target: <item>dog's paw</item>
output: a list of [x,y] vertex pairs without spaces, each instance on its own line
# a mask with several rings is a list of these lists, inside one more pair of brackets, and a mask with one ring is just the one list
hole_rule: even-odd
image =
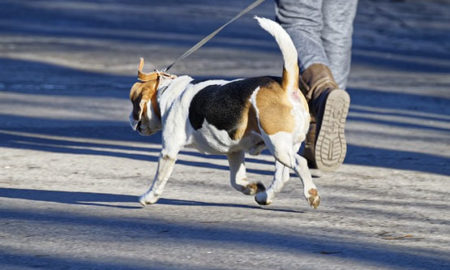
[[320,197],[317,190],[313,188],[308,191],[308,195],[307,199],[311,207],[315,208],[316,210],[320,203]]
[[254,195],[260,192],[264,192],[266,189],[264,185],[260,182],[256,182],[248,184],[242,192],[247,195]]
[[144,206],[156,203],[159,198],[153,194],[151,193],[146,193],[140,197],[139,200],[140,204],[143,206]]
[[262,192],[258,192],[255,197],[255,201],[260,205],[270,205],[272,202],[272,200],[268,198],[268,196],[267,192],[263,191]]

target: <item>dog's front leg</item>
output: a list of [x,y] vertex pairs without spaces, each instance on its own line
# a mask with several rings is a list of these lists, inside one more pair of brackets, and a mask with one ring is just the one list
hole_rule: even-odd
[[253,195],[257,193],[266,190],[263,184],[259,182],[249,182],[246,175],[246,171],[244,159],[245,159],[245,154],[242,150],[237,152],[230,153],[227,155],[230,169],[230,181],[232,186],[237,190],[247,195]]
[[277,160],[275,166],[276,167],[275,172],[275,174],[272,182],[270,186],[266,191],[257,193],[255,197],[256,202],[261,205],[267,205],[271,204],[276,194],[277,193],[281,191],[283,187],[288,181],[290,177],[290,168],[285,166]]
[[164,187],[172,172],[176,159],[172,158],[167,155],[162,155],[159,159],[157,171],[155,177],[151,186],[149,190],[139,198],[140,203],[144,206],[148,204],[152,204],[157,202],[163,191]]

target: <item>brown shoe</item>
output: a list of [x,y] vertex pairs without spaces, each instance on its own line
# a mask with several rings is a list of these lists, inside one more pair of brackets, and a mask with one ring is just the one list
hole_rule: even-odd
[[347,92],[338,88],[330,71],[327,66],[320,64],[313,64],[305,70],[302,76],[303,91],[309,103],[312,119],[309,131],[306,138],[305,149],[302,155],[308,160],[308,164],[313,168],[317,168],[323,171],[333,171],[339,168],[345,158],[347,148],[344,129],[350,103],[350,98]]

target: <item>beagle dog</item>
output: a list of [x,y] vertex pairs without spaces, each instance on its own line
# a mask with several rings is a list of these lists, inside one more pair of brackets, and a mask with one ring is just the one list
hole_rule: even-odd
[[[274,37],[282,53],[284,64],[282,77],[262,77],[232,80],[215,80],[197,81],[189,76],[176,76],[163,72],[142,73],[144,62],[141,57],[138,72],[138,81],[133,85],[130,92],[130,99],[133,105],[130,121],[132,128],[142,135],[150,135],[162,129],[162,148],[155,177],[149,190],[140,197],[140,203],[144,205],[156,203],[160,197],[171,173],[179,152],[185,146],[191,146],[204,153],[221,154],[227,155],[229,163],[231,185],[240,192],[249,195],[255,195],[256,202],[262,205],[268,205],[289,179],[290,169],[294,170],[303,183],[304,195],[310,206],[317,208],[320,202],[320,198],[304,158],[297,154],[308,130],[310,119],[308,105],[298,86],[299,72],[297,61],[297,52],[290,37],[280,25],[272,20],[256,17],[260,26]],[[258,155],[266,147],[275,158],[275,172],[271,186],[267,190],[262,183],[249,181],[246,175],[244,156],[246,152],[252,155]]]

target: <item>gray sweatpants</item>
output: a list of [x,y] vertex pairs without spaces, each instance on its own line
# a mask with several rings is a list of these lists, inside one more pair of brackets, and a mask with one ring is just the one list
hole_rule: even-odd
[[300,68],[302,72],[312,64],[317,63],[325,64],[330,68],[337,83],[341,89],[345,89],[350,69],[353,26],[358,0],[276,0],[276,12],[277,20],[290,35],[298,51]]

